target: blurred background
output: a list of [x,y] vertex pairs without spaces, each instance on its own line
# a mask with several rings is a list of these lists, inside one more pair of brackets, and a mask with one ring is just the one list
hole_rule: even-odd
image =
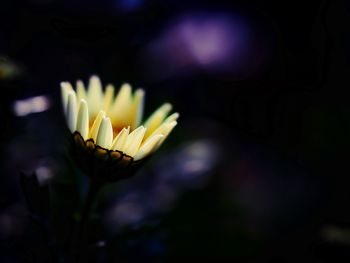
[[[179,124],[162,147],[138,174],[132,179],[109,185],[100,193],[97,207],[90,223],[90,248],[86,253],[91,262],[171,262],[185,259],[214,262],[350,262],[350,186],[348,158],[350,127],[349,86],[350,3],[344,0],[324,1],[221,0],[211,1],[110,0],[86,1],[29,0],[25,1],[2,1],[0,9],[0,136],[0,262],[65,262],[64,250],[84,199],[87,179],[69,158],[60,97],[59,82],[82,80],[86,83],[91,75],[97,74],[105,85],[111,83],[118,87],[125,81],[136,87],[143,87],[146,92],[145,115],[149,114],[165,101],[169,101],[180,114]],[[28,184],[36,185],[34,190],[23,191]],[[37,180],[28,179],[33,173]]]

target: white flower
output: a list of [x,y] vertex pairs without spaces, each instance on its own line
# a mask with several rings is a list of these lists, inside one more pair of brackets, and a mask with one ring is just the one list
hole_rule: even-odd
[[133,92],[130,84],[123,84],[117,94],[115,94],[115,87],[110,84],[103,89],[100,79],[96,76],[92,76],[89,81],[87,89],[82,81],[77,80],[75,90],[70,82],[61,82],[62,101],[68,127],[72,133],[78,132],[85,142],[93,140],[94,144],[112,152],[116,151],[128,156],[132,157],[134,161],[141,160],[159,148],[169,134],[177,124],[178,113],[169,114],[172,108],[171,104],[166,103],[159,107],[146,121],[142,123],[144,100],[144,92],[141,88]]

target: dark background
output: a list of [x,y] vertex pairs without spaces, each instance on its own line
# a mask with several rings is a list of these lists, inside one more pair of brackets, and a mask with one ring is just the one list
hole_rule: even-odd
[[[159,1],[135,0],[73,1],[33,0],[24,2],[2,2],[0,10],[0,79],[1,97],[0,118],[1,168],[0,197],[0,262],[48,262],[49,247],[55,247],[55,243],[39,228],[33,227],[20,184],[20,173],[30,174],[40,168],[49,179],[42,184],[56,190],[62,177],[80,173],[74,164],[67,165],[63,115],[61,111],[59,82],[64,81],[88,80],[91,75],[98,74],[104,84],[112,83],[117,86],[126,81],[134,87],[143,87],[146,92],[146,116],[163,102],[168,100],[180,114],[179,124],[154,158],[135,178],[106,190],[92,236],[97,245],[92,250],[91,262],[171,262],[180,259],[217,262],[347,262],[350,258],[350,186],[348,158],[350,126],[348,95],[350,66],[349,45],[350,5],[346,0],[324,1]],[[35,96],[45,96],[50,107],[42,112],[17,117],[13,103]],[[75,192],[73,201],[64,186],[55,197],[75,212],[83,198]],[[84,175],[80,175],[75,191],[84,192]],[[62,222],[57,224],[60,233],[63,223],[70,219],[53,212]],[[60,256],[60,249],[53,250]]]

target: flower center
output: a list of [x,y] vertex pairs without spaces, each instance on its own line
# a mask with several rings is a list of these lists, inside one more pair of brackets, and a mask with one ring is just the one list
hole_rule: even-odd
[[124,127],[120,126],[113,126],[113,135],[115,136],[119,134],[120,132]]

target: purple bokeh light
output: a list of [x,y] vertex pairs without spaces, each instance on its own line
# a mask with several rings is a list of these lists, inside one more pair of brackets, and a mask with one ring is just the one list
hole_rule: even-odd
[[157,78],[166,78],[174,75],[191,73],[194,70],[200,69],[212,73],[227,73],[233,76],[240,77],[252,74],[261,63],[265,53],[258,41],[256,41],[254,30],[246,18],[238,15],[224,13],[220,13],[200,12],[202,13],[192,13],[180,16],[168,25],[160,36],[153,40],[147,47],[145,53],[145,63],[149,65],[150,74]]

